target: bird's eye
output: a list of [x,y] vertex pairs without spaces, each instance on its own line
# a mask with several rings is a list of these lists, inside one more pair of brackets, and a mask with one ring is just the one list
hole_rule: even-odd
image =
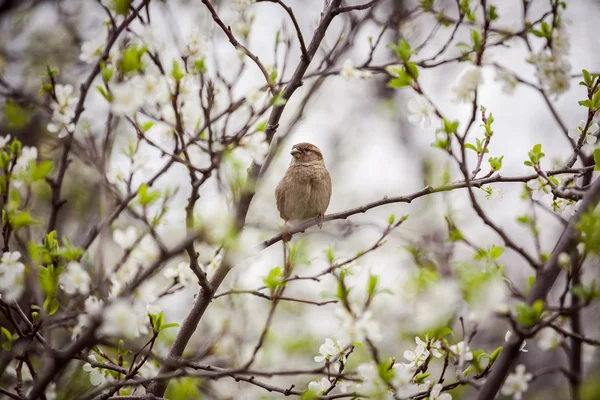
[[304,152],[307,153],[311,150],[308,149],[303,149]]

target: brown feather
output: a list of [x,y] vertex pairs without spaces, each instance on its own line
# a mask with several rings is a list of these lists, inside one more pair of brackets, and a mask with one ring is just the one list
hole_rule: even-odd
[[317,147],[309,143],[301,143],[292,148],[300,152],[295,154],[291,164],[277,187],[275,192],[277,207],[280,213],[281,218],[286,221],[302,221],[324,215],[330,201],[332,190],[332,185],[330,175],[325,166],[321,152]]

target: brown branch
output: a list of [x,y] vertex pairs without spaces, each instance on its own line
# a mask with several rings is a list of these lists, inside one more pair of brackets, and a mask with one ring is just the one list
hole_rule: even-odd
[[288,14],[293,24],[296,31],[300,46],[302,57],[310,63],[310,56],[306,47],[302,33],[294,13],[291,7],[285,5],[285,3],[281,0],[256,0],[256,3],[263,2],[270,2],[279,4]]
[[[301,59],[290,81],[282,91],[281,98],[287,101],[302,84],[302,80],[312,58],[317,52],[329,26],[334,17],[333,10],[341,5],[341,0],[332,0],[322,13],[320,22],[315,31],[308,49],[309,59]],[[200,293],[188,315],[183,322],[168,355],[169,358],[177,358],[181,357],[189,341],[212,298],[212,294],[206,295]],[[253,164],[250,168],[247,181],[247,185],[244,189],[236,208],[235,222],[237,230],[241,230],[245,224],[246,217],[249,207],[254,195],[255,183],[261,172],[261,165]],[[285,103],[272,109],[265,132],[270,144],[275,134],[285,107]],[[218,288],[233,266],[226,253],[224,259],[211,278],[210,283],[214,292]],[[165,392],[169,379],[154,382],[147,387],[147,392],[160,396]],[[201,0],[211,10],[216,23],[223,29],[224,25],[217,17],[215,20],[216,13],[207,0]],[[173,367],[167,363],[161,369],[159,374],[164,374],[173,371]],[[271,147],[270,152],[274,152],[278,149]],[[224,29],[225,33],[232,34],[228,29]]]
[[[577,212],[571,219],[568,225],[564,230],[555,247],[550,258],[544,266],[538,270],[534,284],[527,299],[527,304],[531,305],[538,300],[545,301],[547,296],[562,268],[558,261],[560,254],[564,252],[568,254],[577,242],[578,232],[575,226],[584,214],[595,208],[600,198],[600,179],[596,179],[585,196]],[[511,367],[519,356],[523,337],[517,330],[504,347],[493,367],[489,377],[484,384],[478,394],[477,400],[487,400],[495,397]],[[528,327],[520,327],[524,331]]]
[[[323,220],[324,222],[341,219],[345,219],[353,215],[367,212],[368,210],[388,204],[399,203],[411,203],[412,201],[430,194],[450,191],[470,187],[465,181],[461,181],[452,184],[435,187],[428,186],[418,191],[408,195],[391,197],[384,197],[383,199],[344,211],[338,213],[326,215]],[[487,184],[503,182],[526,182],[538,178],[537,174],[521,176],[503,177],[499,173],[490,177],[471,180],[469,185],[472,187],[479,187]],[[291,235],[304,232],[309,228],[316,225],[319,221],[315,218],[288,229]],[[580,169],[560,169],[545,172],[550,176],[591,169],[594,167],[587,167]],[[262,247],[268,247],[282,240],[282,234],[278,234],[261,243]]]

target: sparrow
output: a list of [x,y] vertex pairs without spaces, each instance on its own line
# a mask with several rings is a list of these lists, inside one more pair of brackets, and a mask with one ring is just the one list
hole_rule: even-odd
[[323,219],[331,198],[332,188],[330,175],[325,166],[323,156],[319,148],[312,144],[306,142],[295,144],[290,152],[292,159],[286,172],[275,190],[275,194],[278,211],[286,224],[291,221],[305,221],[315,217],[319,218],[318,227],[322,227]]

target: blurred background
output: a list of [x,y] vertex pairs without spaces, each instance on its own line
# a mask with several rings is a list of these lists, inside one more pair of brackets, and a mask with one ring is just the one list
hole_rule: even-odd
[[[459,171],[445,153],[431,146],[438,124],[426,129],[408,122],[407,102],[416,94],[387,88],[389,76],[376,72],[368,79],[347,79],[335,72],[314,86],[315,94],[302,101],[319,77],[307,78],[287,106],[278,133],[286,139],[254,198],[243,235],[244,251],[219,291],[259,289],[270,270],[283,262],[281,242],[259,252],[256,245],[280,232],[282,223],[275,205],[274,190],[290,161],[291,145],[309,141],[321,149],[333,181],[333,193],[328,213],[340,212],[388,196],[408,195],[425,187],[462,179]],[[409,215],[408,220],[388,237],[384,246],[353,265],[349,281],[356,302],[364,301],[369,273],[379,275],[381,287],[391,293],[378,296],[370,307],[384,337],[377,344],[383,357],[394,357],[401,363],[403,351],[414,345],[414,314],[407,308],[406,281],[424,264],[442,265],[445,259],[472,259],[472,248],[445,242],[448,232],[445,216],[450,216],[466,237],[483,249],[503,242],[474,214],[466,192],[459,190],[422,197],[409,204],[391,204],[310,230],[293,240],[302,240],[302,262],[294,272],[299,275],[312,275],[328,267],[325,251],[331,248],[338,259],[349,258],[374,244],[386,227],[389,214]],[[77,89],[92,67],[80,59],[82,43],[105,36],[107,16],[98,1],[56,0],[0,0],[0,134],[19,138],[25,146],[37,146],[39,158],[59,158],[61,141],[46,129],[51,113],[39,92],[47,61],[60,70],[60,80]],[[563,164],[572,151],[544,100],[536,90],[521,84],[507,94],[492,62],[505,67],[527,81],[537,82],[534,67],[526,61],[530,53],[522,41],[514,38],[505,45],[487,49],[479,100],[495,118],[490,156],[504,156],[502,176],[527,175],[533,171],[522,163],[535,143],[543,143],[546,170]],[[413,48],[423,45],[416,58],[427,59],[442,49],[453,29],[439,26],[431,15],[410,13],[417,4],[411,1],[383,0],[367,21],[359,11],[334,21],[308,74],[312,72],[342,34],[353,33],[332,61],[331,71],[339,72],[347,59],[358,67],[368,60],[372,42],[387,25],[369,66],[381,66],[394,62],[394,53],[385,46],[404,37]],[[212,302],[188,348],[190,357],[228,367],[243,363],[251,352],[264,325],[271,302],[250,294],[221,296]],[[257,364],[265,369],[316,367],[313,358],[326,337],[335,337],[341,325],[335,311],[339,304],[316,305],[281,303]],[[206,37],[208,72],[230,81],[238,75],[241,59],[198,0],[151,1],[150,17],[165,65],[181,56],[187,39],[195,29]],[[297,41],[288,49],[285,43],[276,44],[276,37],[296,37],[285,10],[272,3],[256,3],[240,14],[226,0],[213,2],[222,19],[265,64],[275,68],[284,81],[290,77],[300,57]],[[115,201],[90,153],[76,147],[62,194],[68,199],[58,222],[61,232],[76,243]],[[594,33],[600,16],[600,1],[570,0],[564,15],[570,40],[571,74],[599,70],[600,36]],[[536,251],[534,239],[516,217],[531,213],[530,201],[523,199],[523,183],[492,184],[491,194],[477,189],[478,200],[490,217],[531,254]],[[444,114],[465,123],[470,118],[471,106],[456,103],[450,88],[466,64],[450,62],[420,71],[421,87]],[[156,181],[155,188],[178,188],[158,231],[166,244],[174,244],[185,235],[185,206],[191,190],[186,170],[179,164]],[[279,398],[259,388],[230,380],[181,379],[171,384],[186,388],[167,398],[243,399]],[[83,143],[103,134],[109,106],[97,91],[91,91],[75,135]],[[227,191],[219,178],[202,187],[196,212],[208,224],[219,224],[218,216],[227,209]],[[568,90],[552,103],[565,125],[572,131],[587,113],[576,103],[586,96],[574,77]],[[318,281],[300,281],[289,285],[286,295],[314,301],[334,299],[337,282],[329,275]],[[136,134],[126,122],[117,120],[109,159],[104,161],[107,173],[127,168],[128,159],[121,154]],[[192,285],[158,300],[167,320],[181,322],[190,308],[198,288]],[[491,351],[502,344],[509,324],[503,319],[491,318],[479,322],[473,346]],[[285,0],[294,11],[307,43],[319,21],[322,0]],[[524,399],[568,398],[568,386],[565,378],[546,374],[533,382]],[[566,362],[563,350],[543,351],[533,339],[520,359],[530,371]],[[506,249],[498,261],[515,287],[525,289],[532,270],[514,253]],[[584,399],[600,398],[599,364],[594,347],[584,346],[585,374]],[[495,1],[500,17],[495,26],[512,32],[524,28],[520,0]],[[541,249],[549,253],[563,228],[551,213],[537,212]],[[108,231],[89,256],[90,265],[110,265],[118,261],[121,253]],[[247,65],[231,93],[239,99],[260,88],[264,81],[258,69],[247,60]],[[137,149],[145,178],[160,169],[165,160],[155,148],[141,146]],[[75,368],[66,375],[74,377],[62,398],[76,398],[89,383],[83,372]],[[46,185],[35,186],[34,214],[43,219],[48,212],[50,191]],[[600,338],[598,306],[583,310],[586,335]],[[456,43],[469,41],[469,30],[460,28],[440,61],[461,55]],[[275,385],[306,387],[311,377],[273,378]],[[538,19],[550,7],[548,1],[531,1],[529,18]],[[155,351],[165,355],[176,330],[163,334]],[[368,352],[359,348],[350,359],[350,370],[369,358]],[[211,250],[198,250],[211,275],[216,264]],[[455,16],[454,1],[437,1],[435,7]],[[458,389],[452,392],[455,399],[471,399],[475,391]],[[124,228],[135,223],[124,214],[112,228]],[[587,267],[584,280],[592,280],[599,272]],[[553,196],[545,195],[538,200],[550,208]],[[481,136],[479,116],[471,134]],[[129,29],[139,35],[142,28],[134,22]],[[457,313],[466,317],[470,311],[464,304]],[[455,341],[460,340],[460,326],[454,325]],[[165,135],[153,132],[158,141]]]

